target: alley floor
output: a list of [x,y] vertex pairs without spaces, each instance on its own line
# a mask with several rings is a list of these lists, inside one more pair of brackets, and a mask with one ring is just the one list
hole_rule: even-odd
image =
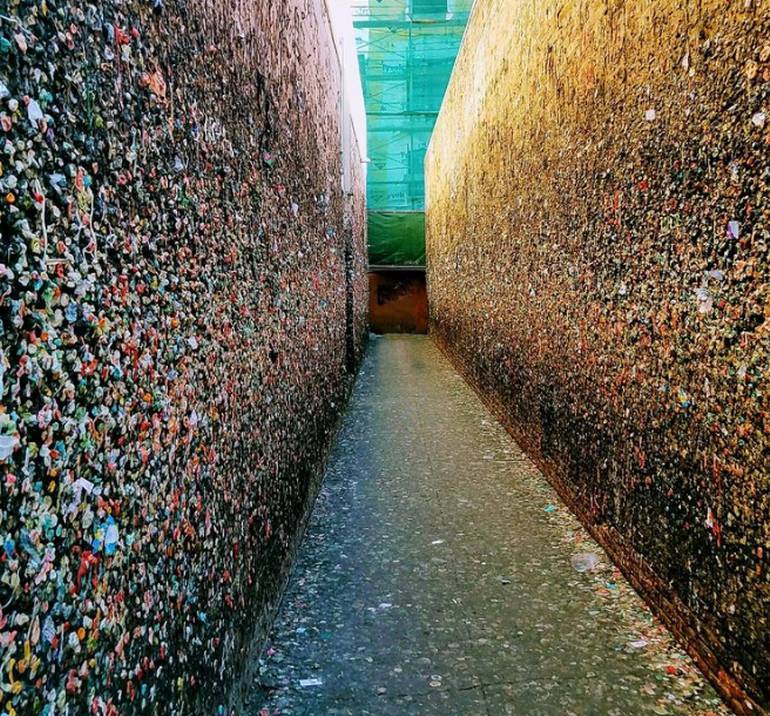
[[716,694],[552,490],[543,476],[491,415],[428,337],[393,336],[372,339],[276,623],[261,662],[249,714],[378,714],[596,714],[727,714]]

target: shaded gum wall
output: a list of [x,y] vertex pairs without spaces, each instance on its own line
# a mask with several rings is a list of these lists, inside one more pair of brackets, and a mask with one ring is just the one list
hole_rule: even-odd
[[256,647],[283,578],[299,529],[318,486],[319,473],[365,341],[367,298],[364,184],[359,156],[352,157],[353,192],[343,197],[340,160],[339,65],[317,0],[167,2],[50,0],[0,0],[0,233],[0,710],[8,714],[157,714],[216,713]]
[[762,2],[577,0],[570,2],[478,0],[426,160],[428,281],[432,333],[628,574],[740,713],[767,706],[770,695],[770,587],[767,564],[770,537],[769,412],[770,301],[768,251],[770,172],[770,11]]

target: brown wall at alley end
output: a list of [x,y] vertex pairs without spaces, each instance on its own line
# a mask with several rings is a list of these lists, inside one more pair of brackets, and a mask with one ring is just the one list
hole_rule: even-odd
[[674,631],[684,641],[738,712],[767,708],[770,701],[770,448],[770,266],[768,254],[770,183],[770,7],[762,2],[579,0],[557,2],[477,0],[426,161],[428,286],[433,334]]
[[428,333],[428,310],[425,277],[424,271],[395,270],[382,270],[369,272],[369,323],[371,331],[378,334],[393,333]]

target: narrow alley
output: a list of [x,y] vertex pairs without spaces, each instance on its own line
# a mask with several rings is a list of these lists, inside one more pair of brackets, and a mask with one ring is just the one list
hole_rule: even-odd
[[770,0],[0,0],[0,716],[727,716],[770,716]]
[[496,421],[431,340],[421,336],[389,336],[372,340],[331,458],[328,471],[266,651],[249,713],[313,714],[533,714],[726,714],[720,699],[562,503],[544,477]]

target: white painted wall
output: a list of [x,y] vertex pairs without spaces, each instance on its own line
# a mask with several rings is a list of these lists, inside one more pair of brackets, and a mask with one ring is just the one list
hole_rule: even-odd
[[[349,121],[342,121],[343,130],[341,139],[345,174],[343,184],[346,190],[350,189],[349,169],[351,158],[351,149],[353,142],[357,143],[359,156],[363,159],[367,158],[366,116],[363,91],[357,55],[352,17],[349,0],[323,0],[325,13],[328,20],[340,67],[344,87],[341,109],[342,117],[348,117]],[[366,164],[362,168],[365,177]]]

